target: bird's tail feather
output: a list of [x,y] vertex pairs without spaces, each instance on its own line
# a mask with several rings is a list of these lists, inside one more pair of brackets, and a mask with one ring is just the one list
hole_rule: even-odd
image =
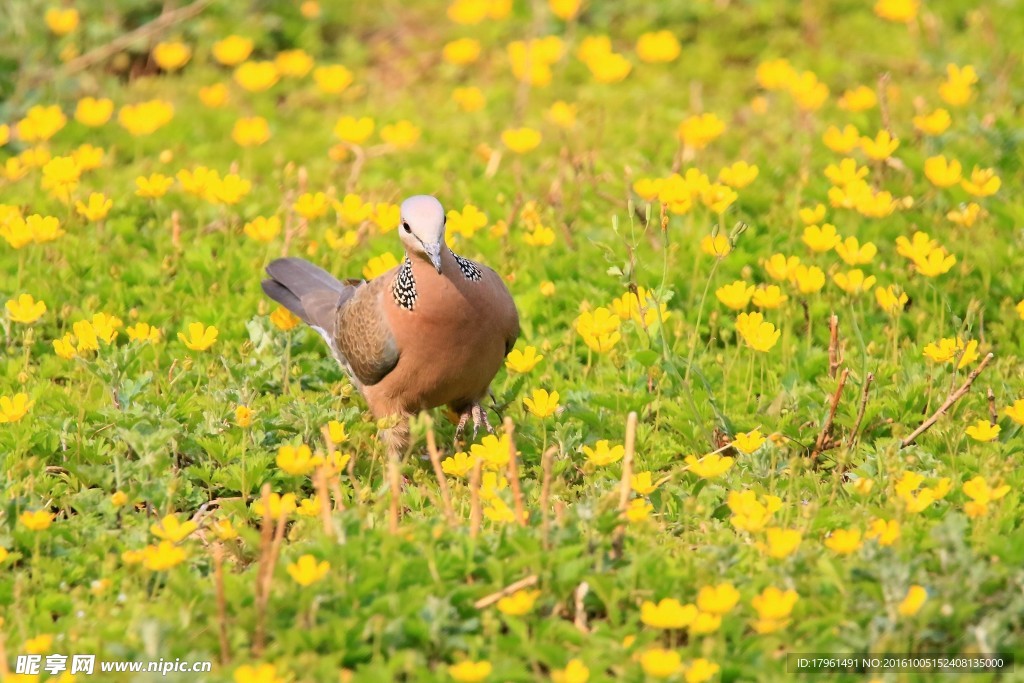
[[303,259],[293,257],[277,259],[268,264],[266,270],[270,278],[263,281],[262,286],[265,293],[308,324],[325,331],[332,331],[337,307],[354,291],[353,285],[341,282],[324,270]]

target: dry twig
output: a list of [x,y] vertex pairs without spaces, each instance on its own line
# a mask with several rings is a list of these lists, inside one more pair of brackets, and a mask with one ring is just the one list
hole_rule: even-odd
[[901,449],[911,445],[922,434],[935,424],[941,416],[947,412],[961,397],[969,391],[973,383],[994,357],[994,353],[988,353],[982,361],[974,368],[960,387],[949,394],[941,406],[909,435],[902,440],[900,444]]

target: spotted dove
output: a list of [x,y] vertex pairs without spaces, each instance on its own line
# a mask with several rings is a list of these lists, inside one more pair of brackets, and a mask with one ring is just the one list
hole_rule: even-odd
[[475,427],[491,429],[481,405],[491,382],[520,333],[515,303],[500,276],[492,269],[453,253],[445,241],[446,215],[440,202],[432,196],[413,196],[402,202],[399,235],[406,251],[402,264],[371,280],[340,280],[302,258],[280,258],[267,265],[268,278],[261,283],[265,293],[314,328],[324,339],[377,418],[396,416],[398,425],[388,435],[392,448],[404,448],[408,437],[407,416],[446,404],[461,416],[456,439],[471,416]]

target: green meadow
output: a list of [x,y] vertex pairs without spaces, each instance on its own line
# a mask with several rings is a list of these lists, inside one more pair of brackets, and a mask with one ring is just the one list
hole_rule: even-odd
[[[1018,650],[1024,625],[1024,509],[1021,504],[1024,409],[1024,233],[1021,44],[1024,28],[1014,3],[953,1],[617,0],[292,1],[14,0],[0,5],[0,554],[0,681],[199,681],[247,683],[346,681],[792,681],[795,656],[924,655],[984,659]],[[448,210],[448,245],[502,275],[518,306],[522,332],[485,405],[497,431],[454,443],[454,418],[443,408],[413,418],[411,446],[390,474],[382,430],[320,337],[261,293],[264,266],[278,256],[302,256],[342,278],[375,278],[402,260],[398,204],[410,194],[434,194]],[[845,671],[820,680],[953,680],[935,670]],[[102,662],[175,662],[168,674],[101,672]],[[95,655],[95,673],[70,672],[74,654]],[[972,682],[1013,678],[992,670],[970,674]],[[46,669],[48,655],[68,655],[67,667]]]

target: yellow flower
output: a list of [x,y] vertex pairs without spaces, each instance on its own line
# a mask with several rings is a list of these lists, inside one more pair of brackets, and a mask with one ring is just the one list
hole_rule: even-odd
[[230,35],[223,39],[213,43],[212,50],[213,55],[217,62],[225,66],[232,67],[236,66],[248,59],[254,47],[254,43],[252,39],[237,35]]
[[89,196],[87,204],[80,201],[76,201],[76,212],[90,222],[95,222],[103,220],[108,214],[113,204],[112,200],[108,199],[104,194],[92,192]]
[[585,63],[597,82],[607,84],[618,83],[625,79],[632,69],[632,64],[623,55],[612,52],[598,54]]
[[510,459],[510,442],[507,434],[503,434],[500,438],[494,435],[488,435],[483,438],[480,444],[473,444],[470,449],[471,455],[482,460],[487,469],[498,471],[506,467]]
[[577,16],[583,4],[582,0],[548,0],[548,4],[551,11],[555,16],[564,21],[569,21]]
[[17,422],[25,417],[34,404],[34,400],[29,400],[28,394],[20,392],[11,397],[5,395],[0,397],[0,424]]
[[532,610],[537,599],[542,592],[538,590],[527,590],[523,589],[499,599],[496,605],[497,609],[504,614],[511,616],[522,616],[528,613]]
[[1024,425],[1024,399],[1017,399],[1011,407],[1004,409],[1004,414],[1016,423],[1020,425]]
[[856,184],[857,181],[862,180],[868,175],[868,169],[864,166],[859,166],[855,159],[849,158],[844,158],[837,164],[830,164],[825,168],[824,173],[831,183],[838,187],[844,187]]
[[858,269],[852,269],[845,272],[841,271],[833,274],[833,281],[842,289],[849,294],[858,294],[865,291],[869,291],[876,281],[875,276],[865,276],[862,270]]
[[916,255],[913,261],[915,267],[918,272],[927,277],[936,277],[949,271],[956,262],[956,256],[948,254],[941,248],[937,248],[923,255]]
[[221,108],[227,104],[229,97],[229,91],[226,85],[222,83],[218,83],[199,88],[198,93],[199,98],[203,105],[209,108],[214,109]]
[[851,236],[836,245],[835,249],[838,255],[848,264],[853,266],[866,264],[871,262],[877,253],[877,247],[871,242],[867,242],[861,245],[856,237]]
[[178,339],[183,343],[191,350],[196,351],[204,351],[209,349],[216,342],[219,332],[215,326],[206,327],[202,322],[193,322],[188,325],[188,336],[181,332],[178,333]]
[[706,612],[699,612],[697,616],[689,627],[689,632],[691,636],[704,635],[715,632],[720,628],[722,620],[722,615]]
[[369,138],[373,131],[375,126],[373,119],[366,117],[357,118],[345,115],[339,118],[333,130],[335,136],[344,142],[352,144],[362,144]]
[[925,135],[934,136],[940,135],[950,127],[951,123],[951,118],[949,112],[945,109],[939,108],[929,113],[914,116],[912,121],[915,129]]
[[964,504],[965,511],[969,517],[975,518],[987,515],[989,503],[1000,499],[1006,495],[1010,489],[1009,485],[1004,485],[994,488],[990,487],[983,477],[977,476],[963,484],[963,493],[972,500]]
[[780,253],[776,253],[766,260],[763,265],[768,275],[774,279],[780,281],[789,281],[792,279],[796,269],[801,264],[801,259],[796,256],[791,256],[787,257]]
[[806,111],[815,111],[821,107],[827,99],[829,94],[829,89],[827,85],[819,80],[814,72],[806,71],[795,76],[787,85],[787,90],[794,100],[799,109]]
[[189,46],[179,41],[172,42],[160,42],[153,48],[152,55],[154,60],[160,68],[166,71],[171,72],[179,70],[190,60],[192,51]]
[[975,422],[975,424],[966,428],[965,433],[973,439],[980,442],[989,442],[997,439],[1002,428],[997,424],[993,425],[988,420],[980,419]]
[[781,508],[782,502],[778,497],[767,495],[763,497],[763,501],[758,501],[754,491],[747,490],[742,492],[730,491],[727,500],[727,504],[732,513],[730,522],[735,528],[753,533],[760,532],[770,520],[775,511]]
[[172,514],[168,514],[159,521],[150,526],[150,532],[158,538],[175,543],[179,543],[198,529],[198,524],[190,520],[183,523],[178,520],[176,516]]
[[393,124],[385,125],[381,131],[381,139],[396,149],[408,149],[415,145],[419,139],[421,134],[420,128],[416,126],[406,119]]
[[530,372],[545,356],[537,354],[535,346],[527,346],[521,351],[518,349],[513,349],[506,358],[506,366],[509,370],[520,374]]
[[751,603],[758,614],[758,619],[753,622],[753,628],[757,633],[762,634],[772,633],[781,629],[788,625],[792,610],[799,597],[795,590],[791,589],[784,591],[773,586],[768,586],[761,593],[753,598]]
[[326,94],[339,94],[345,91],[352,83],[354,79],[352,72],[343,65],[330,65],[326,66],[318,67],[313,71],[313,78],[319,90]]
[[737,189],[743,188],[747,186],[756,179],[759,173],[758,167],[741,160],[721,169],[718,176],[718,181]]
[[237,405],[234,412],[236,425],[242,428],[246,428],[252,425],[254,411],[249,407],[245,405]]
[[786,529],[778,527],[771,527],[766,530],[766,551],[769,556],[775,559],[782,559],[794,553],[798,548],[802,539],[802,535],[800,531],[792,529]]
[[873,89],[863,85],[844,92],[837,102],[838,108],[853,112],[859,112],[869,110],[876,106],[877,102],[877,95]]
[[882,310],[891,315],[895,315],[903,311],[910,298],[905,292],[901,291],[897,294],[897,288],[893,285],[886,287],[878,287],[874,290],[877,303]]
[[233,676],[234,683],[284,683],[284,678],[277,675],[276,667],[273,664],[266,663],[255,665],[242,665],[235,669]]
[[280,218],[276,216],[267,217],[259,216],[248,222],[243,227],[244,233],[250,238],[258,242],[267,243],[276,238],[281,231],[281,223]]
[[291,493],[287,493],[283,495],[276,493],[271,493],[268,498],[266,506],[261,498],[253,502],[252,507],[253,512],[262,517],[266,514],[272,519],[277,519],[283,516],[287,516],[296,510],[296,501],[295,494]]
[[314,60],[305,50],[301,49],[282,50],[275,56],[274,63],[280,75],[286,77],[299,78],[303,78],[314,68]]
[[307,220],[322,217],[326,215],[329,207],[329,203],[324,192],[308,193],[308,192],[299,196],[292,206],[294,210]]
[[322,561],[318,563],[312,555],[308,554],[304,554],[295,562],[287,566],[287,570],[292,579],[301,586],[306,587],[318,582],[324,578],[330,570],[330,564],[326,561]]
[[[485,660],[477,661],[465,660],[454,665],[448,666],[448,673],[451,678],[459,683],[478,683],[485,680],[491,675],[493,668],[490,662]],[[456,4],[460,3],[464,4],[467,0],[456,0]],[[451,10],[448,11],[450,16]]]
[[764,321],[761,313],[742,313],[737,317],[736,324],[737,331],[749,347],[757,351],[767,352],[773,348],[777,343],[781,333],[773,324]]
[[546,112],[546,117],[557,126],[567,130],[571,128],[575,125],[577,113],[577,105],[568,103],[564,101],[560,100],[553,103]]
[[701,612],[719,615],[727,614],[738,602],[740,594],[731,583],[724,582],[716,585],[703,586],[699,591],[697,598],[697,607]]
[[642,498],[636,498],[631,501],[624,513],[625,518],[631,523],[638,523],[647,520],[654,507]]
[[924,172],[929,181],[935,186],[943,188],[950,187],[959,183],[962,177],[962,168],[960,162],[956,160],[947,160],[944,155],[937,155],[926,159],[924,165]]
[[[28,110],[25,117],[18,122],[15,127],[19,138],[23,141],[29,143],[46,142],[65,126],[67,122],[67,118],[58,105],[35,105]],[[41,166],[49,157],[49,153],[45,152],[46,156],[44,160],[35,164]]]
[[625,452],[624,446],[620,445],[610,446],[609,440],[599,440],[592,449],[590,446],[583,446],[582,449],[587,458],[588,462],[599,467],[603,467],[621,460]]
[[999,189],[1001,185],[1001,180],[991,168],[982,169],[976,165],[972,171],[970,179],[963,179],[961,182],[963,189],[973,196],[982,197],[990,196],[996,193]]
[[473,468],[478,459],[476,456],[472,457],[464,452],[458,452],[442,461],[442,471],[450,476],[460,477],[466,477]]
[[724,213],[739,197],[731,187],[716,183],[704,188],[700,194],[700,200],[703,204],[714,212],[720,215]]
[[847,124],[841,130],[837,127],[833,125],[828,127],[822,137],[823,143],[832,151],[838,154],[848,154],[858,147],[860,143],[860,134],[855,126]]
[[11,299],[6,302],[5,306],[11,321],[24,324],[31,324],[37,321],[46,312],[47,308],[45,302],[41,300],[36,301],[32,295],[28,294],[22,294],[16,299]]
[[565,668],[552,670],[551,675],[552,683],[588,683],[590,675],[590,671],[581,660],[577,658],[573,658],[568,661]]
[[279,447],[278,454],[275,461],[278,467],[290,475],[299,476],[307,475],[324,460],[321,455],[314,456],[310,449],[307,445],[294,446],[290,445],[283,445]]
[[651,327],[657,323],[666,321],[670,316],[665,303],[657,304],[651,292],[642,286],[638,286],[636,292],[628,291],[613,301],[612,308],[622,321],[631,320],[645,327]]
[[18,520],[25,528],[31,531],[43,531],[49,528],[53,521],[53,515],[47,510],[41,509],[34,511],[24,511],[19,515]]
[[523,240],[527,245],[536,247],[549,246],[554,243],[556,235],[553,229],[542,225],[537,225],[535,228],[523,235]]
[[947,64],[947,79],[939,87],[940,97],[948,104],[952,106],[961,106],[967,103],[973,95],[973,85],[977,83],[978,79],[976,71],[972,65],[961,67],[954,64]]
[[539,418],[546,418],[556,413],[560,407],[558,403],[559,396],[558,392],[548,392],[543,389],[536,389],[531,397],[524,398],[523,402],[527,407],[530,413]]
[[648,471],[634,473],[631,477],[631,489],[636,493],[640,495],[648,495],[657,489],[658,485],[652,482],[652,474]]
[[612,349],[621,339],[620,329],[621,321],[619,317],[613,314],[605,307],[599,307],[592,312],[586,311],[577,318],[575,325],[577,331],[590,349],[596,352],[604,352]]
[[859,549],[862,545],[861,534],[860,530],[855,530],[837,529],[827,536],[824,542],[827,548],[840,555],[847,555],[852,553]]
[[133,136],[142,136],[151,134],[163,127],[173,119],[175,109],[171,103],[163,100],[151,100],[136,104],[124,105],[118,110],[118,123],[123,127]]
[[720,233],[716,235],[707,235],[701,240],[700,247],[703,253],[721,258],[725,256],[731,251],[732,247],[727,236]]
[[726,128],[725,123],[715,113],[707,113],[700,115],[693,115],[684,120],[679,126],[677,132],[678,139],[685,145],[691,148],[699,150],[704,148],[724,133]]
[[645,651],[640,655],[640,663],[645,674],[652,677],[661,679],[670,677],[681,671],[682,663],[680,655],[676,651],[659,648],[653,648]]
[[734,462],[734,458],[727,456],[724,457],[717,453],[711,453],[699,459],[693,455],[686,456],[685,461],[689,470],[693,472],[699,477],[705,479],[709,479],[718,477],[722,475],[731,468]]
[[0,147],[4,146],[9,142],[10,138],[10,126],[6,124],[0,124]]
[[114,342],[118,334],[118,329],[123,326],[123,321],[115,316],[108,315],[104,313],[97,313],[92,318],[91,325],[96,335],[106,343],[110,344]]
[[692,604],[684,605],[674,598],[664,598],[657,604],[651,601],[644,601],[641,606],[641,622],[648,626],[659,629],[683,629],[690,625],[697,615],[698,611],[697,607]]
[[502,132],[501,139],[504,145],[512,151],[518,154],[523,154],[536,148],[541,143],[541,135],[539,131],[526,127],[514,129],[508,129]]
[[91,127],[98,127],[107,123],[110,119],[113,113],[113,101],[107,98],[101,98],[85,97],[77,102],[74,118],[84,125]]
[[677,38],[670,30],[643,33],[638,39],[636,45],[637,56],[643,61],[649,63],[669,63],[675,61],[681,53],[681,46]]
[[901,532],[899,521],[895,520],[874,519],[871,523],[868,530],[865,535],[867,539],[877,539],[879,544],[883,546],[891,546],[900,538]]
[[274,326],[283,331],[289,331],[297,326],[302,320],[284,307],[278,306],[269,317]]
[[275,63],[270,61],[247,61],[238,66],[235,70],[233,76],[236,83],[246,90],[254,93],[266,91],[272,87],[278,82],[280,75]]
[[729,284],[718,288],[715,293],[717,299],[727,307],[733,310],[742,310],[749,304],[756,288],[752,285],[748,285],[745,281],[739,280]]
[[[798,214],[801,221],[807,226],[820,224],[824,220],[826,213],[826,208],[824,204],[819,203],[812,207],[804,207],[798,210]],[[822,226],[822,231],[825,227],[826,224]],[[834,233],[834,226],[832,226],[833,231]],[[822,251],[827,251],[827,248]]]
[[545,281],[541,283],[539,289],[541,294],[546,297],[554,296],[556,289],[554,283],[550,281]]
[[242,178],[237,174],[232,173],[220,178],[211,178],[209,192],[206,198],[212,203],[220,203],[230,205],[235,205],[251,192],[252,186],[251,181]]
[[685,666],[684,677],[686,683],[704,683],[714,677],[720,670],[720,666],[704,658],[698,658],[693,660]]
[[482,91],[476,87],[458,87],[453,90],[452,98],[462,111],[469,112],[475,112],[483,109],[486,103],[486,99]]
[[243,147],[251,147],[261,145],[269,140],[271,135],[268,123],[265,118],[258,116],[252,117],[244,117],[237,120],[233,127],[231,135],[233,140],[239,145]]
[[187,555],[184,549],[175,545],[171,541],[165,540],[156,545],[150,545],[143,549],[142,563],[145,568],[151,571],[164,571],[173,568],[185,560]]
[[731,445],[744,454],[751,454],[758,450],[766,441],[766,437],[762,435],[758,428],[746,433],[740,432],[736,433],[731,442]]
[[965,204],[961,204],[957,209],[952,210],[946,214],[947,219],[956,224],[968,228],[972,227],[976,223],[978,219],[989,215],[981,206],[973,202]]
[[794,272],[793,279],[800,293],[805,294],[811,294],[819,291],[825,285],[825,276],[823,271],[817,266],[805,266],[801,264],[797,266]]
[[47,26],[52,33],[58,36],[64,36],[74,31],[78,27],[80,16],[78,10],[72,7],[66,8],[51,8],[47,9],[44,15],[44,20]]
[[752,298],[754,306],[764,309],[775,309],[780,307],[788,298],[777,285],[771,285],[767,286],[761,286],[757,288]]
[[898,606],[897,610],[900,616],[909,617],[916,614],[927,600],[927,593],[924,587],[915,584],[910,587],[905,597]]
[[154,199],[162,197],[167,193],[173,183],[173,178],[164,175],[159,173],[154,173],[149,176],[139,176],[136,180],[136,190],[135,194],[140,197]]
[[874,6],[874,13],[881,18],[892,22],[909,24],[916,18],[920,4],[920,0],[877,0]]
[[448,63],[459,66],[464,66],[472,63],[478,60],[481,52],[481,45],[478,40],[471,38],[463,38],[451,41],[444,45],[442,52],[443,59]]
[[211,524],[211,528],[215,535],[219,540],[226,541],[234,539],[238,537],[238,533],[233,524],[230,518],[222,518],[216,520]]
[[363,268],[362,273],[365,279],[370,280],[379,277],[394,268],[398,266],[398,260],[391,252],[386,252],[380,255],[372,257]]
[[111,504],[115,507],[121,507],[125,505],[129,502],[129,498],[127,494],[119,490],[112,494],[110,498]]

